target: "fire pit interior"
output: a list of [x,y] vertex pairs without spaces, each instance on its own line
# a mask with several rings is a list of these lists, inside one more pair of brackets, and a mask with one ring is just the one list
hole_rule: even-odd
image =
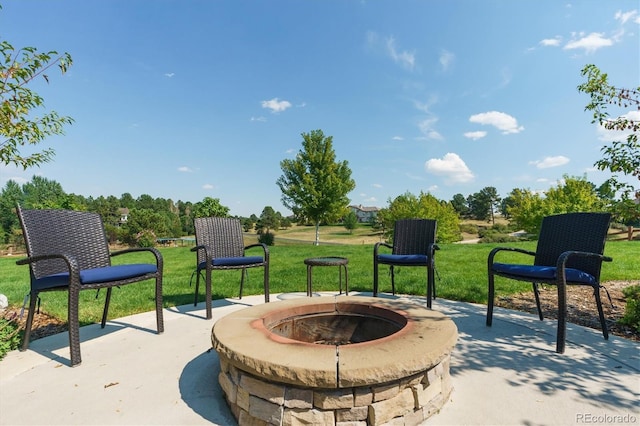
[[395,312],[373,306],[368,308],[363,312],[359,309],[362,305],[339,304],[341,311],[335,310],[331,312],[311,313],[304,315],[295,315],[280,319],[281,312],[272,313],[264,317],[264,324],[267,330],[280,336],[299,341],[308,343],[332,345],[342,345],[360,343],[387,337],[401,330],[407,323],[406,317]]
[[255,306],[236,311],[218,320],[212,329],[212,343],[220,358],[219,383],[232,412],[240,424],[337,424],[345,422],[387,423],[392,420],[408,425],[419,424],[438,411],[446,401],[452,389],[449,371],[450,354],[458,337],[454,322],[442,314],[413,303],[358,296],[331,297],[294,299]]

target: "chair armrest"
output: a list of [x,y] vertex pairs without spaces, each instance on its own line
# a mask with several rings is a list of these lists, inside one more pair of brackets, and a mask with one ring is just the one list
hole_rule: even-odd
[[503,251],[507,251],[520,253],[525,254],[532,256],[536,256],[536,253],[532,251],[519,248],[515,247],[497,247],[493,249],[492,249],[488,257],[488,267],[491,268],[491,267],[494,262],[494,258],[498,252]]
[[380,247],[385,247],[391,249],[393,249],[393,245],[383,242],[376,242],[374,246],[374,256],[377,256],[378,252]]
[[159,270],[163,263],[162,254],[155,248],[151,247],[145,248],[147,247],[134,247],[130,248],[124,249],[110,253],[110,256],[113,257],[119,256],[125,254],[137,252],[148,252],[153,254],[155,258]]
[[16,265],[24,265],[38,262],[44,260],[60,259],[64,260],[67,265],[69,272],[70,281],[69,285],[80,285],[80,276],[79,274],[80,270],[76,260],[74,258],[64,254],[48,254],[44,255],[32,256],[16,261]]
[[269,261],[269,251],[267,245],[263,243],[257,243],[255,244],[251,244],[244,247],[244,251],[254,248],[258,248],[258,247],[262,248],[264,255],[264,261],[267,262]]
[[605,256],[598,253],[587,252],[575,251],[568,251],[562,253],[559,257],[556,265],[558,269],[564,269],[567,261],[572,257],[584,257],[597,258],[602,261],[609,262],[613,261],[612,257]]

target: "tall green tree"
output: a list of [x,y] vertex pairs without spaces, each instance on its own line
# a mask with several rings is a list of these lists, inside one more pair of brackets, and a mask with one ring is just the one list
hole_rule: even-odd
[[28,87],[31,82],[38,78],[43,78],[46,82],[50,81],[47,72],[56,64],[63,75],[72,64],[72,57],[67,53],[59,54],[55,51],[39,52],[35,47],[14,48],[12,44],[4,40],[0,40],[0,163],[16,165],[25,169],[51,160],[55,152],[51,147],[23,155],[23,148],[36,146],[49,136],[64,134],[64,126],[72,124],[73,118],[59,115],[56,111],[45,112],[39,115],[40,110],[45,108],[44,99]]
[[278,229],[280,225],[281,215],[274,210],[271,206],[265,206],[261,214],[259,219],[256,224],[256,228],[259,233],[269,233],[273,229]]
[[193,218],[206,217],[228,217],[230,209],[228,207],[221,205],[219,198],[206,197],[200,202],[198,202],[193,205]]
[[[588,64],[582,69],[581,73],[588,81],[578,86],[578,90],[589,95],[592,101],[584,108],[593,113],[592,123],[596,123],[610,131],[617,131],[624,140],[616,140],[601,148],[602,157],[595,162],[595,166],[601,170],[609,170],[613,176],[605,182],[616,192],[621,191],[621,199],[612,203],[611,209],[617,219],[630,227],[628,238],[632,240],[633,225],[640,222],[640,142],[638,136],[640,129],[640,120],[635,118],[640,110],[640,87],[633,89],[622,88],[611,85],[608,81],[608,75],[592,64]],[[608,108],[612,106],[622,111],[615,119],[611,117]],[[635,183],[625,183],[623,177],[629,177],[636,178]],[[636,115],[632,115],[630,111],[635,111]]]
[[380,210],[377,215],[377,219],[381,224],[386,236],[389,240],[393,239],[393,231],[395,221],[401,219],[410,219],[414,218],[435,219],[437,222],[437,238],[438,242],[445,243],[459,241],[463,238],[460,233],[458,214],[451,203],[439,200],[431,194],[421,192],[419,196],[407,192],[389,201],[389,206]]
[[302,133],[302,148],[298,153],[295,159],[284,159],[280,164],[283,173],[276,182],[282,193],[282,201],[285,207],[289,208],[300,221],[309,221],[315,224],[315,245],[319,245],[319,227],[322,222],[333,222],[346,214],[349,202],[347,194],[355,188],[355,182],[351,177],[351,171],[346,160],[337,162],[331,136],[325,136],[322,130],[314,130],[308,133]]

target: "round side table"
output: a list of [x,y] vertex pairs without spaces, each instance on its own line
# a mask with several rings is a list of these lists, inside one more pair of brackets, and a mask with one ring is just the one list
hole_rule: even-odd
[[345,292],[348,296],[348,270],[347,272],[348,259],[343,257],[318,257],[316,258],[308,258],[304,260],[305,265],[307,265],[307,296],[312,296],[312,268],[315,266],[338,266],[339,272],[339,289],[341,295],[342,293],[342,271],[344,268],[345,284]]

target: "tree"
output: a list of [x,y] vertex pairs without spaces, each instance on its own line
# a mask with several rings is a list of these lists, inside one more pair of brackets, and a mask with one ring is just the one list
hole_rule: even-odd
[[387,238],[392,241],[395,220],[403,219],[420,218],[437,220],[437,241],[444,243],[459,241],[462,239],[459,226],[459,217],[457,212],[449,202],[440,201],[432,195],[427,193],[421,192],[418,197],[408,192],[389,201],[389,207],[381,209],[378,213],[377,219],[381,224]]
[[595,186],[584,177],[571,177],[564,174],[562,182],[546,191],[544,197],[527,189],[514,189],[508,197],[510,204],[508,210],[513,225],[519,229],[523,229],[536,236],[539,232],[543,217],[555,214],[586,211],[604,211],[604,203],[599,196]]
[[281,215],[275,212],[275,210],[270,206],[266,206],[263,210],[257,223],[256,224],[256,228],[258,229],[258,233],[269,233],[271,229],[275,229],[279,228],[281,220]]
[[315,245],[319,245],[319,227],[321,222],[332,222],[343,216],[346,212],[349,201],[347,194],[355,188],[355,182],[351,177],[351,172],[347,161],[336,162],[336,157],[333,149],[331,136],[325,136],[321,130],[314,130],[309,133],[302,133],[303,143],[303,149],[299,151],[295,159],[284,159],[280,164],[283,174],[276,182],[282,193],[282,201],[285,207],[289,208],[300,221],[309,221],[315,224]]
[[31,46],[16,50],[8,41],[0,41],[0,161],[6,165],[14,164],[25,169],[51,160],[55,152],[50,147],[27,155],[21,154],[21,149],[29,145],[37,145],[49,136],[64,134],[64,126],[73,123],[73,118],[58,115],[54,110],[37,117],[36,109],[44,108],[44,99],[27,86],[36,78],[41,77],[48,83],[49,79],[46,72],[56,64],[64,75],[73,62],[71,57],[67,52],[60,55],[55,51],[41,52]]
[[221,205],[220,200],[217,198],[205,197],[202,201],[194,204],[193,209],[193,218],[206,217],[228,217],[230,209],[228,207]]
[[463,194],[457,193],[452,197],[451,204],[456,211],[457,211],[460,216],[464,218],[469,216],[470,210],[466,199]]
[[[616,140],[601,148],[602,158],[596,161],[594,165],[600,170],[609,170],[613,176],[607,180],[606,184],[610,186],[614,192],[621,191],[621,200],[612,202],[611,210],[622,223],[632,226],[628,237],[632,240],[633,224],[640,222],[640,175],[640,143],[638,136],[640,129],[640,121],[637,117],[640,110],[640,87],[633,89],[620,88],[609,84],[607,74],[601,72],[593,63],[582,68],[581,75],[587,78],[586,82],[578,86],[579,91],[590,95],[591,101],[584,109],[593,112],[592,123],[597,123],[606,130],[619,132],[621,138],[626,136],[626,140]],[[623,109],[625,113],[612,120],[608,110],[609,105]],[[622,176],[631,176],[637,178],[636,185],[623,182]]]
[[343,223],[344,227],[352,234],[354,229],[356,228],[358,222],[358,218],[354,211],[350,211],[344,218]]

